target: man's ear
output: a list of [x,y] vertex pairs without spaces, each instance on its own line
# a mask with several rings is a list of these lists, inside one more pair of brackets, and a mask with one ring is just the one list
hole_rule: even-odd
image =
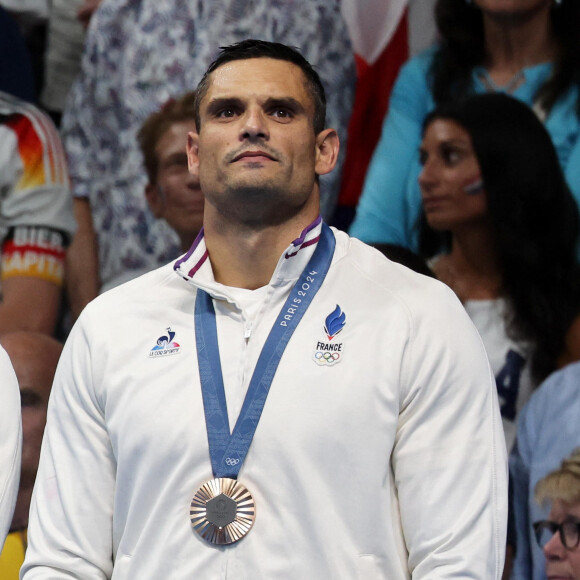
[[333,129],[329,128],[322,131],[316,136],[316,152],[315,171],[317,175],[323,175],[331,172],[336,165],[340,146],[337,132]]
[[164,210],[165,206],[163,196],[162,196],[158,186],[149,182],[145,188],[145,194],[148,205],[152,214],[157,218],[162,218],[164,214]]
[[191,174],[195,175],[199,175],[199,158],[198,149],[199,138],[198,133],[194,132],[189,132],[187,138],[187,147],[188,169]]

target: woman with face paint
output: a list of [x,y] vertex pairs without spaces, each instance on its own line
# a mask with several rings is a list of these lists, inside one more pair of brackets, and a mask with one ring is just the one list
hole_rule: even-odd
[[517,100],[501,94],[471,96],[463,101],[437,108],[426,118],[420,150],[422,169],[419,178],[423,207],[421,249],[438,278],[450,286],[464,304],[484,341],[496,379],[508,450],[513,446],[517,414],[536,386],[555,369],[580,358],[580,339],[578,316],[580,309],[580,270],[575,256],[580,222],[576,204],[566,184],[550,136],[531,109]]
[[421,128],[426,115],[437,106],[463,98],[469,95],[499,92],[512,96],[534,109],[542,119],[555,146],[560,163],[576,201],[580,205],[580,68],[578,64],[580,57],[580,2],[576,0],[436,0],[434,12],[440,41],[433,47],[411,59],[401,70],[389,99],[389,109],[383,124],[382,133],[366,175],[364,186],[350,234],[368,243],[394,243],[417,250],[417,232],[414,227],[420,211],[421,201],[417,178],[420,168],[417,152],[421,137]]

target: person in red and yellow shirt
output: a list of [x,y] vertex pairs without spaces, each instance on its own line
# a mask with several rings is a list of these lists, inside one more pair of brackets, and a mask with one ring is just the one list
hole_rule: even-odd
[[65,252],[75,227],[66,160],[57,131],[50,119],[35,107],[4,92],[0,92],[0,273],[2,299],[0,306],[0,334],[16,330],[26,330],[53,334],[58,317],[64,277]]

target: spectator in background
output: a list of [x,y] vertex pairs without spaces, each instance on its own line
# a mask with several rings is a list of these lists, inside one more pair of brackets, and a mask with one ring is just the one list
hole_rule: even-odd
[[436,275],[456,292],[482,336],[496,379],[508,450],[512,446],[515,436],[517,415],[535,387],[555,369],[580,358],[580,272],[575,251],[579,233],[578,209],[565,181],[550,136],[531,109],[519,101],[502,94],[485,94],[439,107],[426,118],[420,157],[423,167],[419,178],[426,224],[422,241],[423,256],[432,258],[430,265]]
[[75,228],[66,162],[58,134],[50,119],[33,106],[0,91],[0,190],[1,194],[0,217],[1,267],[0,275],[2,298],[0,305],[0,334],[15,330],[29,330],[50,334],[54,333],[61,303],[66,248]]
[[48,110],[55,122],[59,124],[65,105],[66,98],[74,80],[80,71],[81,61],[84,45],[86,27],[100,0],[51,0],[49,5],[47,29],[47,38],[44,65],[44,83],[40,97],[40,103]]
[[0,554],[0,579],[5,580],[17,580],[19,571],[23,561],[27,542],[28,513],[40,455],[40,451],[46,418],[49,396],[58,360],[63,346],[56,340],[45,335],[20,331],[3,335],[0,340],[0,344],[8,354],[17,377],[20,392],[22,419],[22,457],[17,501],[8,536],[3,550]]
[[535,501],[534,492],[536,485],[580,444],[580,363],[574,363],[551,375],[532,396],[521,412],[518,424],[516,445],[510,456],[510,473],[513,486],[513,506],[515,522],[515,537],[516,549],[511,578],[515,580],[545,580],[545,558],[534,537],[533,522],[543,519],[547,516],[547,510]]
[[196,92],[192,91],[177,99],[171,99],[157,112],[149,116],[137,134],[148,178],[145,193],[149,207],[156,218],[164,219],[179,236],[181,252],[187,252],[202,227],[204,198],[200,188],[199,177],[191,174],[188,170],[186,147],[188,132],[196,132],[194,100]]
[[4,350],[0,347],[0,547],[2,547],[10,526],[17,497],[21,455],[21,430],[20,403],[18,393],[18,383],[9,358]]
[[26,101],[34,102],[36,97],[34,76],[29,54],[26,45],[16,22],[8,12],[0,6],[0,90]]
[[[259,34],[263,39],[277,41],[300,48],[317,69],[328,93],[328,121],[344,137],[350,115],[356,74],[353,54],[338,3],[325,0],[269,0],[208,2],[160,2],[156,0],[109,0],[96,11],[89,27],[81,72],[69,96],[62,123],[63,137],[69,159],[80,234],[70,250],[70,285],[76,313],[98,293],[167,262],[179,249],[177,235],[161,220],[154,220],[143,196],[146,180],[136,136],[144,120],[170,97],[185,92],[195,86],[219,47]],[[338,190],[339,173],[322,180],[323,213],[330,216]]]
[[46,38],[48,11],[51,0],[0,0],[0,4],[11,14],[17,23],[26,46],[32,68],[35,89],[33,103],[37,102],[39,93],[43,84],[44,72],[44,55],[46,47]]
[[543,478],[536,486],[536,498],[539,503],[551,503],[551,509],[547,520],[538,521],[533,524],[539,546],[543,549],[546,559],[545,575],[552,580],[580,580],[580,449],[576,449],[570,456],[563,460],[560,468]]
[[580,127],[578,89],[580,78],[580,41],[578,35],[580,24],[580,3],[575,0],[523,0],[516,2],[504,2],[496,0],[437,0],[436,19],[441,39],[440,44],[411,60],[402,70],[391,96],[381,138],[370,165],[355,219],[350,230],[352,235],[370,243],[379,242],[401,244],[416,250],[418,246],[417,220],[420,214],[421,198],[417,180],[420,170],[418,151],[423,121],[435,105],[466,96],[471,93],[500,92],[508,93],[532,107],[542,119],[553,141],[567,181],[578,204],[580,200]]

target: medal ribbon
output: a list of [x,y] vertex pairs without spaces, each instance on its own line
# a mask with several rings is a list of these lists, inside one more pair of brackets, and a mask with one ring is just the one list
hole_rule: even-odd
[[231,434],[229,424],[219,351],[215,312],[211,296],[203,290],[197,289],[195,313],[196,342],[204,409],[212,469],[215,478],[226,477],[236,479],[249,449],[277,368],[288,342],[314,297],[320,288],[329,269],[335,246],[335,238],[329,227],[323,223],[319,242],[310,260],[292,289],[275,322],[262,349],[250,382],[239,417]]

